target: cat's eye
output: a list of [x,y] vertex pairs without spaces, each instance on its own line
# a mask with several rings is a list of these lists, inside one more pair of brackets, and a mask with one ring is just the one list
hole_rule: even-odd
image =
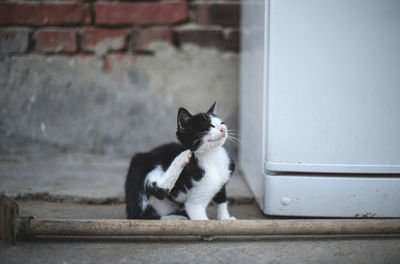
[[214,128],[216,127],[212,124],[210,124],[210,127]]
[[222,122],[220,124],[222,125],[226,123]]

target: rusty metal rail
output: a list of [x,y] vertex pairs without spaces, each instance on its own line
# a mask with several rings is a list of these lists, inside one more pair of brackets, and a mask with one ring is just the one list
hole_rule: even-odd
[[187,235],[202,236],[228,235],[232,236],[243,235],[343,235],[366,234],[400,234],[400,219],[328,219],[252,220],[244,220],[228,221],[224,220],[196,221],[168,220],[95,220],[63,219],[36,219],[32,217],[21,217],[18,213],[18,206],[15,202],[3,195],[0,199],[0,230],[1,239],[15,244],[17,239],[39,236],[140,236],[183,236]]

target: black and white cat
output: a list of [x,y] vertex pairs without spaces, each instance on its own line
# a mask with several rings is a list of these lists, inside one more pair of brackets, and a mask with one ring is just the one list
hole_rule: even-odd
[[176,134],[180,143],[172,143],[160,146],[147,153],[138,153],[132,158],[125,185],[126,206],[128,219],[180,219],[207,220],[206,208],[212,199],[217,205],[217,218],[235,220],[228,212],[225,186],[229,180],[234,170],[234,163],[223,146],[228,137],[228,129],[222,120],[215,115],[215,102],[206,113],[192,115],[184,108],[179,109],[177,119],[178,128]]

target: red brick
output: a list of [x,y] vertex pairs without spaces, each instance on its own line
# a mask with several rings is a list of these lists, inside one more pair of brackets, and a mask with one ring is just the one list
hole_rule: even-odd
[[89,24],[91,20],[89,5],[76,3],[4,3],[0,3],[0,25],[10,24],[17,25],[61,25],[84,24]]
[[149,45],[153,42],[166,42],[172,44],[173,44],[173,33],[171,29],[170,28],[162,27],[157,27],[155,28],[140,29],[134,30],[132,32],[132,49],[135,50],[147,50],[149,49]]
[[104,70],[108,72],[112,70],[112,69],[116,64],[120,65],[122,63],[132,64],[136,62],[138,57],[134,55],[128,54],[109,54],[111,55],[107,55],[104,59]]
[[95,4],[96,20],[96,24],[107,25],[120,25],[143,24],[174,24],[186,21],[188,16],[187,3],[183,1],[172,2],[168,1],[169,2],[139,2],[135,3],[105,2],[97,3]]
[[232,30],[226,35],[225,44],[225,49],[230,51],[239,52],[240,48],[240,31],[236,30]]
[[75,30],[42,30],[37,33],[35,37],[36,45],[36,49],[40,51],[49,52],[60,52],[71,53],[77,51],[77,36]]
[[195,44],[202,47],[211,47],[220,49],[223,48],[223,38],[221,29],[205,28],[195,28],[189,28],[181,29],[177,30],[177,33],[180,45],[188,43]]
[[196,4],[196,20],[198,24],[203,25],[213,25],[234,26],[240,26],[240,9],[241,5],[238,3],[215,3],[213,4]]
[[3,29],[5,30],[0,30],[0,52],[12,53],[16,52],[21,53],[25,52],[28,48],[29,42],[29,36],[30,32],[26,30],[17,30]]
[[101,49],[117,51],[124,50],[126,47],[126,35],[125,31],[121,30],[96,29],[88,29],[83,31],[82,36],[82,49],[88,51],[95,51]]

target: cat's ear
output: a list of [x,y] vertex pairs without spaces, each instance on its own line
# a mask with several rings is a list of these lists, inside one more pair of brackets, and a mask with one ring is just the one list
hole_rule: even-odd
[[216,100],[207,112],[209,114],[217,115],[216,114]]
[[189,112],[189,111],[184,108],[180,107],[178,111],[177,122],[178,126],[178,130],[183,130],[185,128],[188,121],[192,116]]

